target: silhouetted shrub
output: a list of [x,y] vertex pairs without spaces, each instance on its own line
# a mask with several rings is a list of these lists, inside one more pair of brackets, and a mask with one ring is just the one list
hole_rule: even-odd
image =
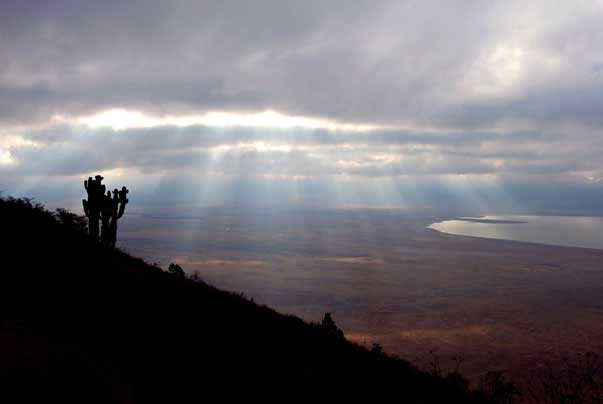
[[21,210],[21,211],[26,210],[33,212],[43,213],[47,213],[47,212],[43,205],[34,201],[34,199],[25,197],[21,198],[16,198],[9,196],[0,198],[0,199],[5,205],[5,207]]
[[437,377],[441,377],[443,373],[440,361],[440,358],[436,350],[430,350],[428,353],[430,357],[428,365],[430,374]]
[[486,373],[480,382],[479,391],[483,393],[485,397],[495,404],[511,404],[515,403],[519,400],[520,396],[518,388],[514,382],[506,379],[502,373],[497,371],[491,371]]
[[376,355],[374,356],[379,356],[383,353],[383,349],[381,345],[377,343],[373,343],[372,346],[371,351],[370,349],[371,354]]
[[168,268],[168,273],[172,274],[178,278],[185,278],[185,273],[181,266],[177,264],[173,263],[171,263]]
[[587,353],[577,353],[574,358],[563,358],[561,366],[548,363],[542,365],[530,386],[529,392],[532,403],[563,404],[603,404],[603,362],[597,354]]
[[445,378],[446,383],[453,389],[459,393],[457,394],[463,395],[469,392],[469,386],[468,381],[464,378],[462,376],[458,371],[453,371],[448,374]]
[[72,213],[67,210],[59,208],[55,211],[55,216],[61,224],[74,230],[83,233],[87,233],[87,221],[86,217]]
[[331,316],[331,313],[325,313],[325,314],[321,322],[320,326],[324,333],[328,335],[336,338],[343,339],[344,335],[342,330],[338,328]]

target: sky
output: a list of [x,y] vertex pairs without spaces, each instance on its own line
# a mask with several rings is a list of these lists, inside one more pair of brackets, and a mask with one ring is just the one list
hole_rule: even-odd
[[436,208],[460,207],[494,211],[603,211],[603,1],[376,1],[350,0],[258,1],[17,1],[0,1],[0,190],[6,195],[31,196],[52,206],[76,206],[83,195],[83,179],[101,172],[109,187],[129,186],[131,203],[141,206],[190,206],[266,204],[359,207]]

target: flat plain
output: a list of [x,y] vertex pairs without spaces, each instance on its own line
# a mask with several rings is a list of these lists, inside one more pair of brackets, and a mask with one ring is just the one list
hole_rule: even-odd
[[501,370],[519,380],[525,380],[543,364],[582,352],[603,353],[603,250],[561,247],[442,234],[425,227],[433,222],[454,217],[452,213],[410,212],[395,210],[339,209],[271,210],[204,209],[183,217],[165,213],[129,215],[124,222],[119,243],[129,252],[166,267],[171,262],[179,263],[190,274],[197,272],[202,279],[220,288],[243,293],[282,312],[295,314],[309,321],[319,321],[329,311],[348,338],[362,344],[379,343],[388,351],[424,367],[437,355],[444,369],[454,367],[452,357],[463,357],[461,372],[475,383],[487,370]]

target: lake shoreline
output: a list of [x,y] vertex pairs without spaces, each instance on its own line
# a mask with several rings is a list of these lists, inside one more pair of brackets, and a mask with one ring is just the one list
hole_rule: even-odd
[[548,216],[536,215],[491,215],[479,217],[463,217],[431,223],[427,228],[446,234],[452,235],[511,241],[546,245],[550,246],[580,248],[603,250],[603,241],[601,237],[603,233],[603,218],[590,216],[566,216],[552,215]]

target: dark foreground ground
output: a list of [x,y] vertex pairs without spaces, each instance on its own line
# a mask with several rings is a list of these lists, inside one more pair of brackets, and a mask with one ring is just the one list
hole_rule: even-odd
[[236,295],[164,271],[123,253],[102,251],[91,246],[78,228],[77,218],[64,214],[61,221],[42,209],[22,201],[0,200],[0,219],[4,240],[2,247],[3,262],[0,274],[0,370],[1,392],[4,402],[121,403],[262,402],[488,402],[483,393],[469,391],[458,373],[443,377],[419,371],[407,362],[347,341],[331,328],[307,323],[293,316],[286,316]]

